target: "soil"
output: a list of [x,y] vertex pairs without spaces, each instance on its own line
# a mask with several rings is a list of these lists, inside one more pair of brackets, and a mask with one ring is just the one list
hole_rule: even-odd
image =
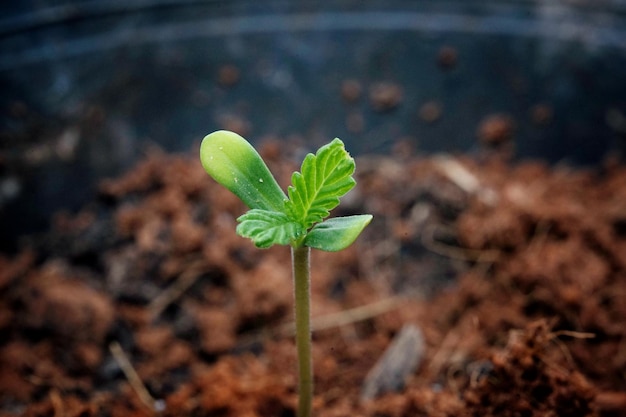
[[[357,188],[347,196],[335,214],[372,213],[375,219],[353,246],[339,253],[313,252],[312,289],[316,416],[624,416],[626,405],[626,167],[614,162],[590,171],[535,162],[508,162],[499,155],[416,157],[400,144],[394,157],[374,156],[357,158]],[[19,253],[0,256],[0,411],[2,416],[293,416],[296,402],[295,351],[291,327],[292,295],[289,249],[281,246],[261,251],[234,233],[236,219],[245,209],[238,200],[207,177],[195,155],[169,155],[155,150],[126,175],[100,184],[100,196],[77,213],[57,213],[51,231],[28,241]],[[283,185],[287,183],[303,149],[267,140],[260,150]],[[392,371],[394,385],[376,378]],[[396,103],[385,95],[383,109]],[[229,83],[235,76],[225,71],[221,76]]]

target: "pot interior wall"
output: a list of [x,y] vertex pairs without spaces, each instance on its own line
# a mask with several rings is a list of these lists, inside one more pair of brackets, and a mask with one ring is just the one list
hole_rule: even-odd
[[[353,154],[388,152],[397,140],[410,140],[420,152],[475,152],[479,147],[475,132],[483,119],[492,114],[506,114],[514,124],[515,156],[578,164],[597,164],[611,152],[621,150],[626,133],[626,5],[623,1],[593,2],[470,1],[374,2],[363,3],[351,1],[312,2],[194,1],[149,0],[132,2],[94,0],[81,2],[6,2],[0,21],[0,138],[0,223],[5,247],[12,247],[19,235],[44,228],[51,213],[61,208],[74,210],[92,197],[97,179],[120,173],[134,163],[151,143],[169,151],[191,151],[205,134],[220,128],[237,128],[253,141],[264,137],[299,138],[312,149],[335,136],[342,138]],[[389,101],[369,97],[380,84],[392,89]],[[345,92],[346,85],[361,88]]]

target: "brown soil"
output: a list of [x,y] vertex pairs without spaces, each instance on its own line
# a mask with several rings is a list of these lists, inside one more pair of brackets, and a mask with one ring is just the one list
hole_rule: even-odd
[[[394,158],[370,157],[357,159],[358,188],[346,197],[337,214],[371,212],[376,218],[356,244],[340,253],[313,252],[312,290],[314,323],[315,415],[322,417],[357,416],[626,416],[626,168],[615,164],[594,172],[527,162],[511,165],[491,156],[480,160],[463,157],[414,158],[404,153]],[[101,184],[101,197],[76,215],[58,214],[52,231],[33,240],[19,255],[0,257],[0,414],[8,416],[293,416],[296,399],[295,354],[291,325],[292,293],[288,249],[280,246],[262,252],[234,234],[235,219],[244,209],[236,198],[211,180],[193,155],[173,156],[155,151],[125,176]],[[392,341],[409,324],[423,347],[404,349],[412,366],[394,389],[374,389],[375,397],[361,400],[364,382]],[[283,185],[287,182],[298,150],[268,141],[262,151]]]

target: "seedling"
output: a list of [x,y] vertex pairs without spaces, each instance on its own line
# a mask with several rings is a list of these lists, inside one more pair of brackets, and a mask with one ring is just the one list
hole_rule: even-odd
[[355,186],[356,182],[352,176],[355,169],[355,162],[345,149],[342,140],[336,139],[320,148],[316,154],[308,154],[303,161],[300,172],[293,173],[287,197],[256,150],[243,138],[234,132],[218,131],[205,136],[200,149],[200,159],[205,170],[219,183],[235,194],[251,209],[239,217],[236,232],[241,236],[251,239],[258,248],[267,248],[275,244],[291,246],[295,301],[296,342],[298,358],[299,390],[298,417],[310,417],[312,407],[313,385],[311,349],[310,310],[310,248],[334,252],[350,246],[372,219],[371,215],[356,215],[326,219],[331,211],[339,204],[339,199]]

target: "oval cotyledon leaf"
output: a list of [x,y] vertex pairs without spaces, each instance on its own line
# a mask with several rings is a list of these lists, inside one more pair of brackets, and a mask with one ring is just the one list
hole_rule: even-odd
[[357,215],[331,218],[315,225],[305,237],[304,244],[309,247],[331,252],[336,252],[348,247],[353,243],[363,230],[371,221],[374,216],[367,214],[363,215]]
[[201,163],[208,174],[218,182],[236,195],[251,209],[259,209],[280,212],[284,212],[284,202],[287,198],[261,157],[251,144],[239,135],[233,132],[223,130],[214,132],[206,136],[201,143],[200,152]]

